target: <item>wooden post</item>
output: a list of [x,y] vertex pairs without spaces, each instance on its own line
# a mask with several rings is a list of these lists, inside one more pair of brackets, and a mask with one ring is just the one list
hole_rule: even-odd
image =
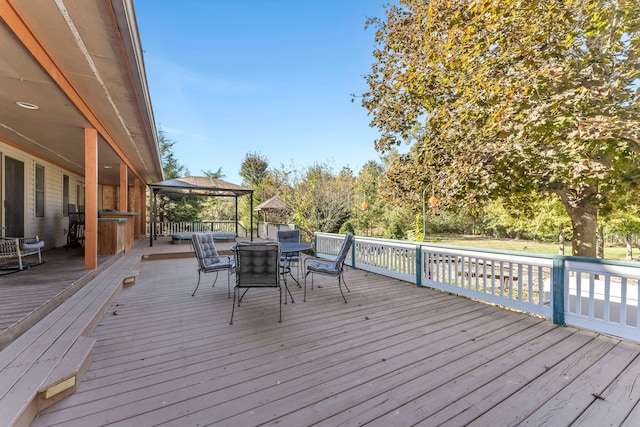
[[134,181],[134,205],[133,210],[139,214],[135,219],[135,225],[134,229],[135,233],[134,239],[136,240],[140,237],[142,223],[143,215],[141,211],[142,202],[141,199],[141,190],[140,181],[137,177]]
[[128,205],[128,169],[126,164],[122,163],[120,165],[120,178],[119,195],[119,199],[118,210],[122,212],[129,212]]
[[554,256],[551,281],[551,290],[553,297],[553,320],[554,324],[564,326],[565,324],[564,300],[565,272],[565,268],[564,264],[565,260],[565,256]]
[[98,239],[98,136],[97,130],[92,128],[85,128],[85,184],[86,188],[85,205],[85,269],[95,269],[98,265],[97,257]]

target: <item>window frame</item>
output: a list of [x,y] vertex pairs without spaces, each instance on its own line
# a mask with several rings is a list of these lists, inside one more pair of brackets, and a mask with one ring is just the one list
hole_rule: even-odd
[[45,217],[46,213],[45,207],[46,205],[46,195],[45,190],[46,186],[45,167],[39,164],[35,164],[35,183],[34,187],[35,195],[34,193],[35,201],[34,199],[35,217],[40,218]]

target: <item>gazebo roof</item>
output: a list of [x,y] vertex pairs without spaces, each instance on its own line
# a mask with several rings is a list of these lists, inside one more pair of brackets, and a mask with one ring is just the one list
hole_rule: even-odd
[[239,196],[252,194],[254,190],[218,179],[207,177],[190,176],[190,177],[179,178],[148,184],[148,187],[156,194],[179,194],[199,196]]
[[257,211],[287,211],[291,210],[287,204],[278,196],[276,195],[255,207],[254,210]]

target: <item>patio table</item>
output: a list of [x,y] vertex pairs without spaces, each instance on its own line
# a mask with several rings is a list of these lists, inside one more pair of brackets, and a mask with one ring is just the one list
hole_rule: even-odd
[[285,262],[283,266],[286,275],[287,271],[292,279],[297,283],[298,287],[302,287],[301,286],[297,279],[293,275],[289,266],[289,260],[294,256],[300,252],[311,249],[312,245],[308,243],[284,242],[280,242],[281,248],[281,252],[285,258]]

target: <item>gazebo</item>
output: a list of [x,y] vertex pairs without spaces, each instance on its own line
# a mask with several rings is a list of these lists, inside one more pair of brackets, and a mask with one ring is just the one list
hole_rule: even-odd
[[[235,210],[236,236],[238,233],[238,197],[246,195],[250,195],[250,211],[253,211],[253,189],[244,187],[218,179],[207,177],[190,176],[188,177],[172,179],[150,184],[148,184],[150,191],[151,219],[152,229],[150,235],[150,246],[153,246],[153,239],[156,232],[155,225],[157,214],[157,195],[181,195],[198,196],[221,197],[235,197]],[[253,240],[253,218],[251,215],[250,226],[251,240]]]
[[264,221],[267,222],[267,215],[272,212],[290,212],[291,210],[287,204],[278,196],[276,195],[255,207],[254,211],[262,211],[264,216]]

